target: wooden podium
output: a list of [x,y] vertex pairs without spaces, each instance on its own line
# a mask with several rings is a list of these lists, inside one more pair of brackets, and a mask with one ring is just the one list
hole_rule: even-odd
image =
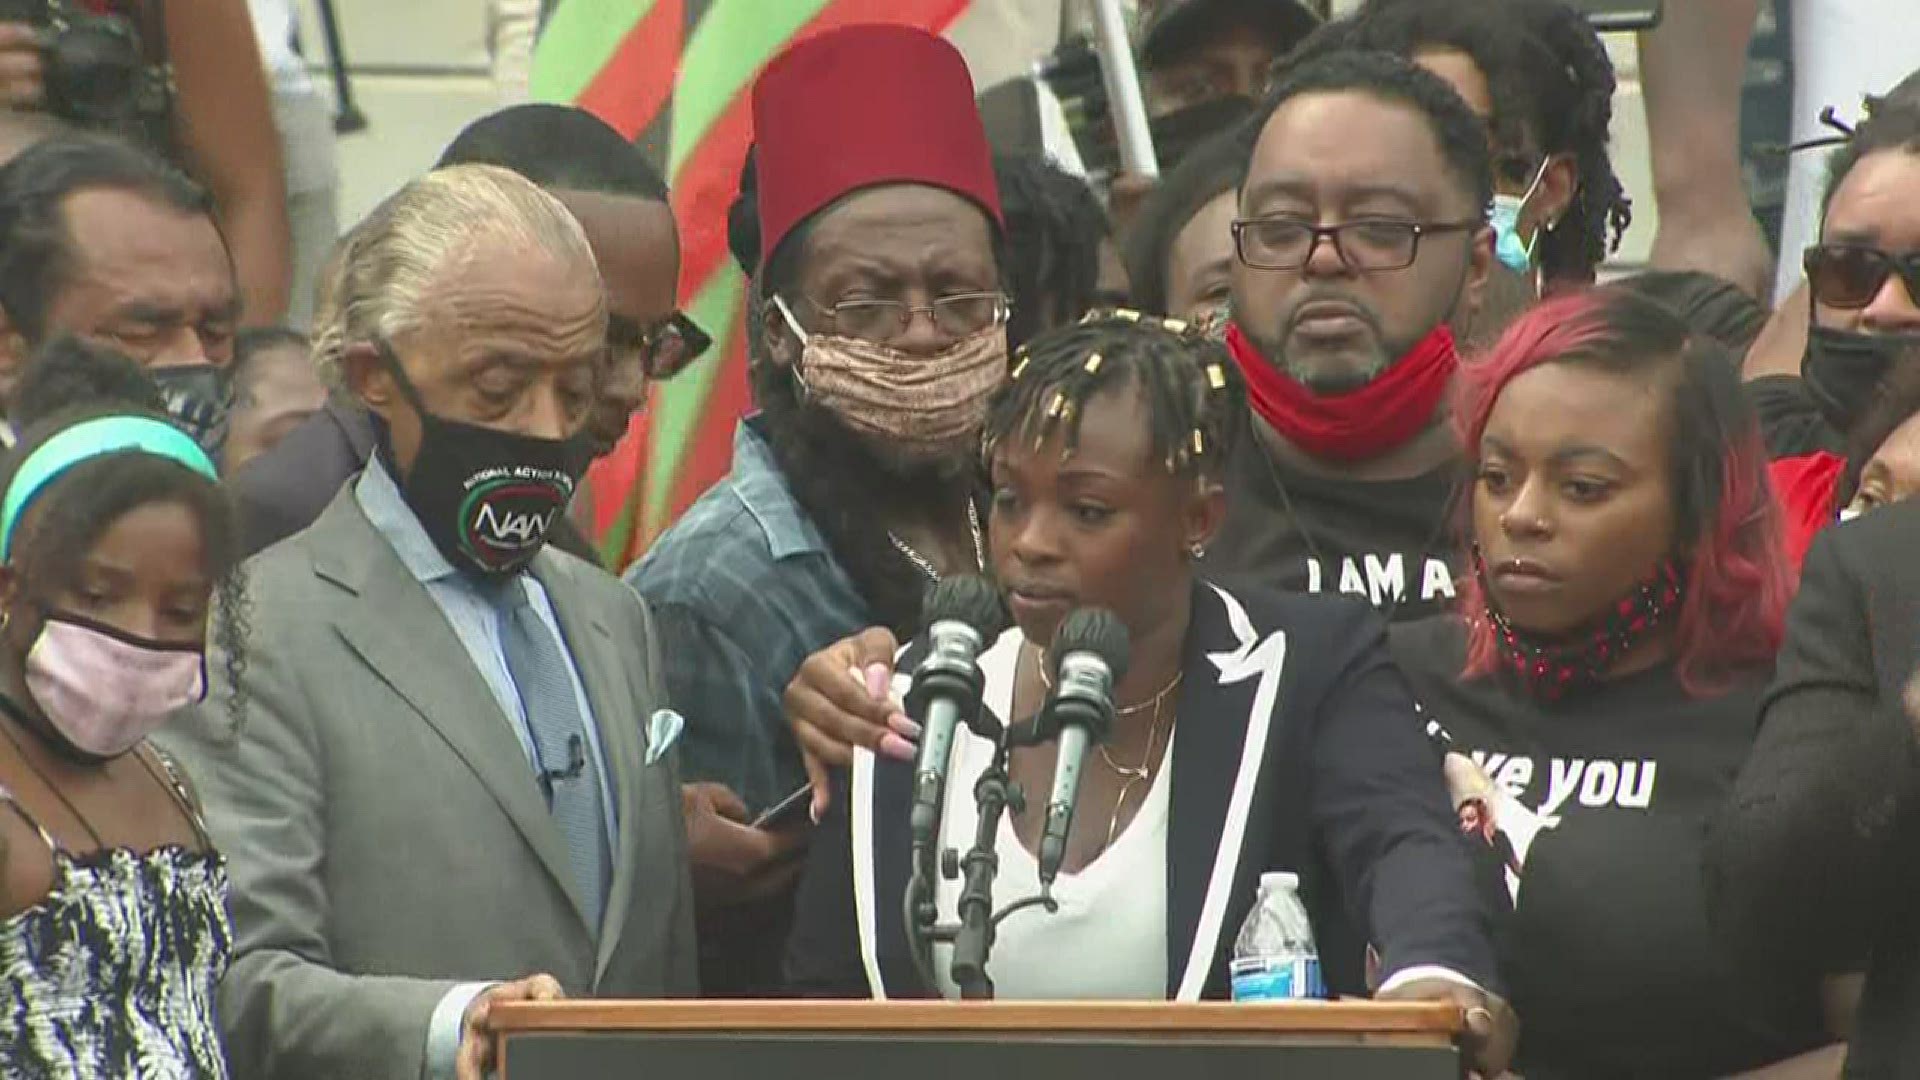
[[1461,1064],[1455,1041],[1463,1028],[1461,1010],[1443,1003],[1312,1002],[1276,1004],[855,1002],[847,1001],[599,1001],[505,1004],[495,1006],[501,1080],[1005,1080],[1208,1080],[1212,1078],[1335,1077],[1356,1080],[1460,1080]]

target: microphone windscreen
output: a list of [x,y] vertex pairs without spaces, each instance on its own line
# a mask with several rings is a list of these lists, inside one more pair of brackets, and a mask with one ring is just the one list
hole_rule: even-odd
[[923,624],[929,627],[940,621],[958,621],[972,628],[985,643],[992,643],[1005,632],[1011,621],[1005,602],[998,588],[979,575],[950,575],[931,585],[926,595],[923,611]]
[[1078,652],[1092,653],[1104,661],[1116,684],[1123,678],[1130,659],[1130,640],[1126,628],[1115,615],[1103,608],[1091,607],[1076,609],[1058,627],[1049,652],[1056,667],[1068,655]]

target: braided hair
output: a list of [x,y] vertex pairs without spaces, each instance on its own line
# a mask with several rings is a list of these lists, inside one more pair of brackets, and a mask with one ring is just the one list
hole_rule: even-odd
[[1012,301],[1007,329],[1009,346],[1016,347],[1059,322],[1072,321],[1097,305],[1101,245],[1110,232],[1105,213],[1088,184],[1037,154],[996,156],[994,169],[1002,200],[1008,250],[1007,270]]
[[1133,384],[1147,407],[1151,455],[1177,477],[1218,478],[1247,424],[1248,412],[1243,377],[1222,347],[1191,324],[1122,310],[1092,313],[1078,325],[1042,334],[1015,355],[1011,381],[995,398],[983,427],[983,458],[990,462],[997,448],[1008,438],[1031,439],[1037,444],[1057,434],[1068,452],[1076,447],[1087,401],[1109,388]]
[[1583,14],[1559,0],[1484,0],[1470,4],[1447,0],[1373,0],[1326,46],[1386,51],[1409,58],[1426,49],[1448,49],[1468,56],[1486,79],[1494,106],[1491,127],[1497,176],[1510,185],[1529,183],[1543,156],[1568,153],[1575,161],[1578,188],[1563,218],[1539,239],[1539,258],[1544,278],[1591,283],[1596,268],[1619,243],[1631,220],[1631,203],[1613,170],[1608,147],[1616,75],[1604,47]]

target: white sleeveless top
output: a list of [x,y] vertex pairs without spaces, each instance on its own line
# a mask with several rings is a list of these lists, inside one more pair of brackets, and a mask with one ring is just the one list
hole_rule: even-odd
[[[1038,905],[1018,912],[999,925],[987,966],[998,1000],[1164,1000],[1167,996],[1167,834],[1173,745],[1170,741],[1144,802],[1116,841],[1078,874],[1060,873],[1052,889],[1060,909],[1051,915]],[[942,846],[964,853],[972,847],[978,821],[973,784],[993,758],[994,744],[964,728],[955,736],[942,822]],[[996,849],[1001,864],[994,885],[995,910],[1039,893],[1036,857],[1018,840],[1009,818],[1002,817]],[[1024,639],[1016,629],[1005,634],[980,660],[987,679],[984,704],[999,717],[1011,716],[1012,672]],[[935,898],[941,924],[954,924],[963,881],[939,881]],[[950,974],[952,946],[939,943],[932,954],[940,992],[949,999],[960,996]],[[1088,806],[1083,799],[1075,811],[1074,830],[1106,829],[1111,806]],[[1047,791],[1029,792],[1029,799],[1045,800]],[[1089,771],[1106,767],[1099,760],[1087,761]]]

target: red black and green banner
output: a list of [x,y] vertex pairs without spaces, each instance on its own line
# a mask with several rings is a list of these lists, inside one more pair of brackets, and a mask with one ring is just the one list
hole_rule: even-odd
[[715,348],[700,362],[656,388],[646,414],[636,418],[620,448],[596,464],[587,477],[594,509],[593,529],[610,566],[624,566],[730,466],[732,428],[748,407],[743,313],[746,284],[726,245],[726,220],[751,134],[750,88],[762,67],[792,43],[829,28],[861,22],[892,22],[943,32],[968,6],[971,0],[561,0],[543,31],[533,60],[532,91],[537,100],[578,104],[646,147],[662,149],[682,240],[681,302],[693,319],[715,336]]

